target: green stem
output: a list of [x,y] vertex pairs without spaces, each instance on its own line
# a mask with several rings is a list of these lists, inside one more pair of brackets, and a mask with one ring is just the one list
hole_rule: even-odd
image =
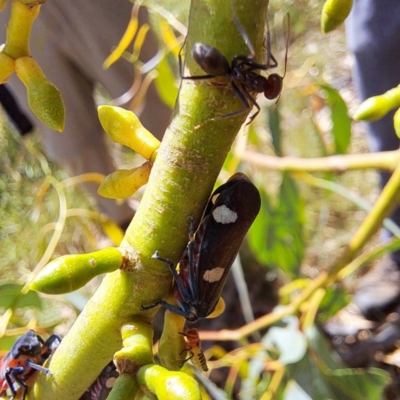
[[28,6],[24,5],[20,0],[11,0],[11,12],[9,21],[7,25],[7,35],[5,47],[2,51],[6,54],[15,59],[21,57],[30,56],[29,47],[29,42],[32,26],[40,10],[41,5]]
[[[126,269],[108,274],[75,323],[55,354],[50,365],[53,377],[39,376],[36,384],[29,394],[29,399],[76,400],[82,394],[122,345],[120,329],[136,315],[151,322],[157,309],[144,312],[140,310],[141,305],[147,305],[166,296],[170,290],[171,275],[166,264],[150,258],[157,249],[162,256],[178,262],[188,240],[188,217],[194,215],[198,221],[227,154],[239,129],[245,118],[245,114],[212,122],[207,119],[244,108],[231,89],[229,80],[222,78],[218,86],[214,86],[215,80],[199,81],[186,80],[182,84],[171,123],[166,133],[151,173],[148,185],[139,208],[127,231],[121,247],[131,247],[131,262]],[[184,75],[204,74],[191,58],[190,50],[194,42],[201,42],[217,47],[229,60],[236,54],[250,54],[233,20],[230,2],[217,0],[197,0],[192,2],[189,20],[189,33],[185,51],[188,68]],[[263,54],[262,48],[267,4],[266,0],[236,0],[236,11],[258,54]],[[194,127],[202,123],[200,129]]]
[[392,171],[395,169],[400,159],[400,149],[394,151],[380,152],[376,153],[358,154],[339,155],[324,157],[308,158],[292,157],[288,156],[284,157],[279,157],[266,155],[251,151],[246,151],[239,156],[242,160],[261,167],[287,172],[347,172],[345,171],[373,168],[378,168],[383,170]]

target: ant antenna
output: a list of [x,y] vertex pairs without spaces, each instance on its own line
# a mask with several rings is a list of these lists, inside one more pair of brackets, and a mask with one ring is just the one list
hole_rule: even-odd
[[268,76],[268,80],[271,84],[271,90],[267,95],[267,90],[265,93],[265,97],[272,99],[277,95],[274,95],[274,89],[279,92],[277,99],[272,110],[273,111],[277,105],[280,99],[282,92],[283,80],[286,74],[287,69],[288,49],[290,38],[290,15],[291,14],[287,13],[287,32],[286,43],[285,58],[285,62],[284,73],[282,77],[275,73]]
[[[288,13],[286,14],[287,20],[287,32],[286,45],[285,58],[285,62],[284,73],[282,77],[282,82],[286,75],[287,69],[288,50],[290,38],[290,14]],[[280,99],[282,92],[280,92],[280,93],[275,104],[276,106]]]
[[267,40],[266,44],[267,56],[267,60],[266,64],[269,68],[272,53],[271,52],[271,44],[270,31],[268,17],[266,21],[267,25]]
[[290,14],[288,13],[286,14],[287,20],[287,33],[286,44],[285,61],[284,75],[283,75],[282,79],[285,77],[286,73],[287,62],[288,56],[288,50],[290,39],[290,24],[291,26]]

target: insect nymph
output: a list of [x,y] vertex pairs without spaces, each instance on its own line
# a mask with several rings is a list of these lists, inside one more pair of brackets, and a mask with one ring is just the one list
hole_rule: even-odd
[[50,371],[42,365],[54,352],[62,340],[58,335],[53,334],[45,341],[32,330],[29,330],[15,342],[11,349],[1,361],[0,368],[0,397],[8,387],[11,391],[14,399],[17,394],[15,383],[22,389],[22,400],[26,398],[28,387],[25,381],[37,371],[43,372],[51,377],[52,375]]
[[157,252],[153,257],[168,264],[174,279],[173,292],[177,305],[173,305],[163,300],[158,301],[148,306],[142,307],[143,311],[160,304],[192,322],[210,315],[215,309],[220,297],[232,264],[248,231],[259,211],[261,202],[259,192],[252,182],[244,174],[236,173],[226,183],[215,190],[206,207],[203,217],[195,234],[193,230],[193,219],[191,219],[190,238],[188,245],[179,262],[179,273],[171,260],[160,257]]
[[207,361],[201,346],[201,343],[198,330],[196,328],[192,328],[187,330],[186,328],[184,332],[180,332],[185,338],[186,344],[187,342],[188,347],[185,351],[189,353],[190,357],[184,361],[189,361],[199,369],[205,372],[209,371],[208,370]]

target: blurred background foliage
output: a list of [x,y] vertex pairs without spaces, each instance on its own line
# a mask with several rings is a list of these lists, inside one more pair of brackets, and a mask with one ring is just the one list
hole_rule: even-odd
[[[357,104],[350,79],[351,57],[346,50],[344,26],[324,37],[320,31],[320,16],[323,0],[270,0],[269,17],[272,51],[279,64],[277,72],[285,75],[283,93],[277,104],[258,97],[262,110],[247,132],[241,131],[221,173],[221,183],[238,169],[248,174],[261,191],[263,201],[262,209],[248,236],[242,255],[244,274],[255,269],[256,279],[266,282],[271,293],[262,292],[254,299],[251,278],[248,293],[240,269],[234,268],[234,278],[240,294],[242,311],[250,301],[256,317],[266,314],[279,304],[286,304],[292,295],[309,284],[310,280],[327,267],[340,249],[345,246],[366,215],[354,200],[357,195],[371,203],[377,195],[377,174],[372,170],[351,171],[342,174],[316,173],[314,180],[305,174],[290,174],[260,167],[245,152],[250,151],[273,156],[320,157],[338,154],[368,152],[366,140],[360,124],[352,123],[349,117]],[[99,283],[100,277],[81,290],[64,296],[43,296],[23,289],[38,263],[64,254],[90,252],[110,243],[107,233],[118,242],[119,229],[98,215],[91,200],[76,184],[63,185],[69,177],[62,169],[46,160],[36,133],[22,139],[1,113],[0,118],[0,299],[0,351],[6,352],[17,337],[31,327],[39,333],[55,332],[64,335]],[[358,273],[321,294],[307,323],[295,316],[287,317],[270,329],[261,331],[235,345],[215,341],[204,345],[212,372],[209,380],[195,372],[205,388],[204,398],[321,399],[381,399],[389,376],[381,369],[359,370],[347,368],[331,350],[330,346],[313,322],[326,320],[348,303],[351,290],[357,281]],[[189,1],[144,1],[150,13],[150,22],[160,41],[160,52],[154,65],[143,65],[136,60],[134,67],[141,79],[142,89],[133,100],[132,108],[139,107],[144,98],[146,85],[155,84],[163,101],[172,108],[178,87],[177,55],[185,34],[184,29]],[[131,151],[109,142],[119,168],[137,163],[137,156]],[[285,19],[289,11],[291,20],[287,67],[284,65],[287,31]],[[135,53],[129,45],[122,57],[135,60]],[[97,94],[100,103],[110,103],[100,87]],[[201,326],[208,330],[225,328],[213,326],[214,321],[206,321]],[[244,312],[244,323],[253,320],[251,308]],[[140,191],[131,202],[136,203],[141,197]],[[67,216],[60,219],[61,211]],[[369,247],[377,243],[376,237]]]

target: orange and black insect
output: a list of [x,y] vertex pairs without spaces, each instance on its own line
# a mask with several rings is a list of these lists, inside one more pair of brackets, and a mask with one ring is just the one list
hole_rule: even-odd
[[185,362],[190,360],[192,364],[202,371],[207,372],[208,370],[207,362],[204,353],[202,349],[198,331],[195,327],[190,329],[186,329],[184,332],[180,332],[185,338],[188,347],[185,351],[189,352],[189,358],[185,360]]
[[0,368],[0,395],[4,395],[7,389],[10,389],[12,396],[11,400],[16,396],[18,390],[16,384],[23,392],[22,400],[25,400],[28,388],[26,380],[33,375],[36,371],[40,371],[52,377],[50,370],[42,366],[46,359],[56,350],[62,339],[57,335],[52,335],[45,341],[31,329],[15,342],[11,349],[4,357],[1,361]]
[[159,257],[157,251],[153,257],[168,264],[174,279],[173,292],[177,305],[172,305],[162,299],[148,306],[142,306],[141,310],[147,310],[160,304],[171,311],[183,316],[189,321],[193,322],[199,319],[209,316],[215,309],[235,258],[248,231],[260,209],[261,201],[259,192],[253,183],[243,173],[236,173],[225,184],[216,189],[210,198],[196,233],[194,235],[193,218],[190,219],[190,240],[179,262],[179,273],[171,260]]

